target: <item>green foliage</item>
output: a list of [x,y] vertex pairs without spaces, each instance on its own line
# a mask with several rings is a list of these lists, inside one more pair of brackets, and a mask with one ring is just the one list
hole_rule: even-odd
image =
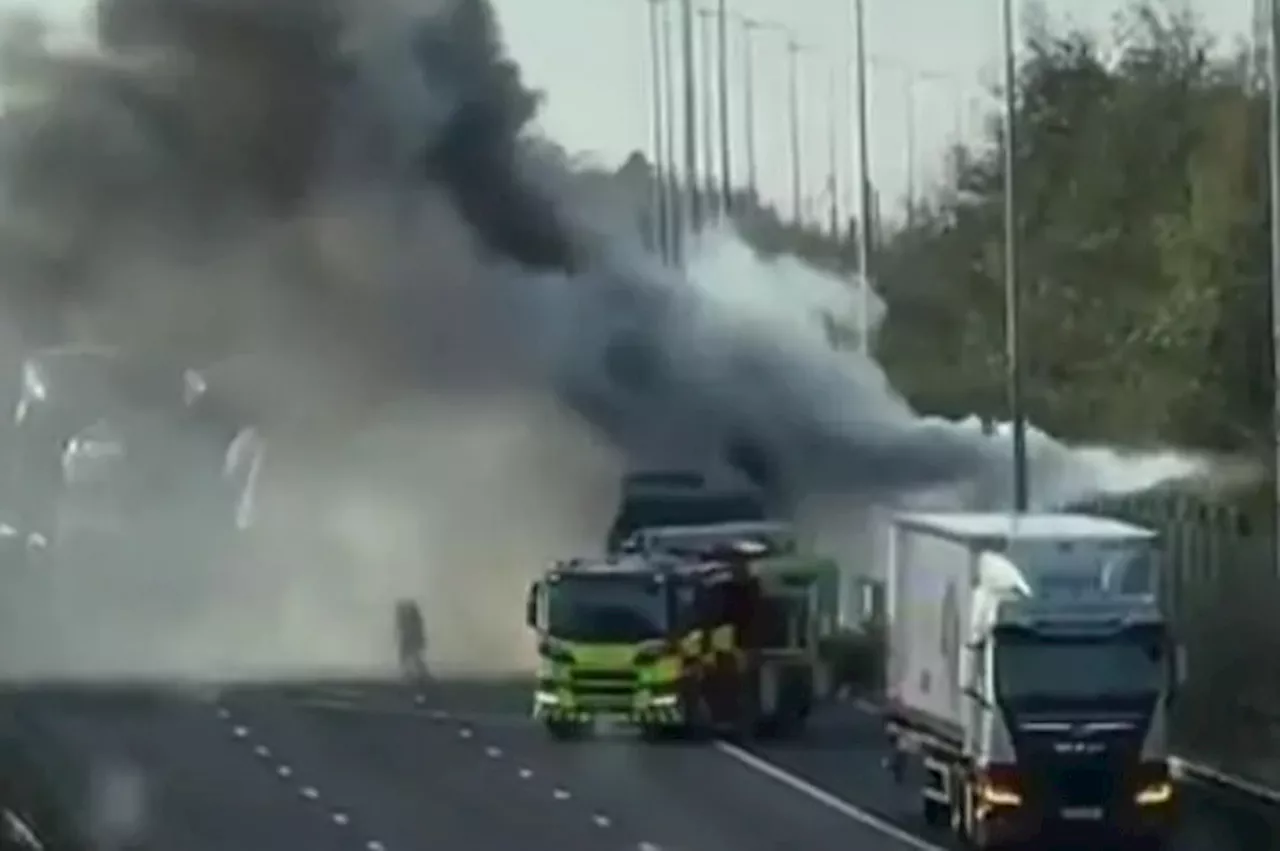
[[[1109,48],[1094,34],[1041,25],[1021,50],[1016,97],[1015,154],[1029,416],[1061,436],[1145,445],[1176,444],[1248,452],[1269,448],[1271,398],[1264,95],[1248,76],[1246,55],[1218,56],[1211,39],[1193,17],[1141,2],[1119,22]],[[883,236],[872,271],[890,310],[878,346],[895,384],[922,410],[945,414],[1004,414],[1003,144],[994,104],[989,136],[975,147],[954,152],[949,184],[919,207],[911,223]],[[849,252],[835,247],[817,253],[792,237],[790,247],[849,261]]]

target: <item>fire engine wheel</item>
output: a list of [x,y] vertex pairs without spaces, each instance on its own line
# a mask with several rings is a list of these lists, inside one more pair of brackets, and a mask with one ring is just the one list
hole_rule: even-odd
[[581,722],[558,719],[548,719],[543,723],[549,736],[555,741],[574,741],[582,738],[587,733],[587,725]]
[[677,737],[689,740],[702,740],[714,734],[714,718],[705,696],[698,691],[692,689],[682,697],[684,723],[678,729]]

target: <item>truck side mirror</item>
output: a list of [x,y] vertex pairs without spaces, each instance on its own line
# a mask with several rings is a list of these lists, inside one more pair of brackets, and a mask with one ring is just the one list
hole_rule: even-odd
[[1175,648],[1174,659],[1174,685],[1179,689],[1184,686],[1187,678],[1188,669],[1186,648],[1180,645]]
[[535,582],[530,585],[527,593],[526,604],[526,624],[531,628],[536,628],[537,624],[538,595],[540,588],[540,583]]

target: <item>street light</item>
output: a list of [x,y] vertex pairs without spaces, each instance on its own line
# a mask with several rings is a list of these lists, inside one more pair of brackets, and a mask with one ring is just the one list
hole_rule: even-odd
[[745,152],[747,163],[746,186],[750,200],[754,204],[758,195],[757,131],[755,116],[754,35],[757,31],[767,28],[765,24],[753,19],[747,18],[742,21],[743,57],[743,109],[745,140]]
[[668,262],[674,265],[680,262],[682,255],[684,209],[680,191],[675,146],[675,108],[673,26],[670,2],[662,2],[662,46],[663,90],[666,94],[663,110],[665,135],[664,143],[665,159],[667,165],[666,178]]
[[688,231],[693,234],[700,230],[702,221],[701,188],[699,184],[697,106],[698,94],[695,43],[695,20],[693,0],[681,0],[682,47],[684,70],[684,147],[686,172],[685,179],[689,210]]
[[858,150],[859,208],[858,219],[858,251],[860,279],[859,287],[860,295],[861,345],[863,356],[871,357],[871,300],[873,203],[868,132],[867,86],[869,65],[865,35],[865,15],[864,0],[854,0],[856,60],[857,70],[856,93],[856,130]]
[[668,0],[648,0],[649,6],[650,53],[652,100],[652,112],[651,125],[653,134],[652,215],[654,239],[658,250],[665,262],[671,263],[671,249],[669,235],[669,200],[667,172],[670,167],[667,148],[666,109],[665,103],[670,94],[665,90],[664,61],[662,46],[663,8]]
[[840,112],[838,105],[839,100],[838,65],[833,65],[830,70],[829,77],[827,110],[828,114],[828,163],[829,223],[831,238],[838,241],[841,237],[840,204],[841,175],[840,170],[839,130]]
[[789,84],[790,141],[793,212],[794,224],[799,225],[803,223],[802,161],[800,119],[800,100],[799,55],[805,48],[792,35],[788,37],[787,47]]
[[[1268,84],[1269,125],[1268,142],[1270,220],[1270,294],[1272,311],[1273,359],[1275,423],[1280,424],[1280,0],[1270,0],[1268,4],[1269,19]],[[1277,448],[1275,477],[1277,512],[1280,512],[1280,426],[1276,427]],[[1277,540],[1276,569],[1280,573],[1280,540]]]
[[717,11],[718,78],[718,95],[721,153],[721,167],[723,210],[727,217],[733,212],[733,197],[730,122],[728,59],[729,50],[728,37],[728,17],[727,0],[719,0]]
[[1021,326],[1021,289],[1019,279],[1018,230],[1015,175],[1016,153],[1016,63],[1013,0],[1002,0],[1004,71],[1004,146],[1003,157],[1004,179],[1004,233],[1005,243],[1004,262],[1006,325],[1006,373],[1008,404],[1012,433],[1013,508],[1017,513],[1027,512],[1029,505],[1029,489],[1027,463],[1026,426],[1023,399],[1023,376]]
[[702,138],[705,196],[705,211],[709,220],[714,220],[718,212],[717,197],[719,193],[719,184],[716,178],[716,157],[717,153],[716,130],[716,111],[713,107],[715,99],[716,37],[716,12],[708,9],[699,9],[698,13],[700,25],[703,93],[702,116]]

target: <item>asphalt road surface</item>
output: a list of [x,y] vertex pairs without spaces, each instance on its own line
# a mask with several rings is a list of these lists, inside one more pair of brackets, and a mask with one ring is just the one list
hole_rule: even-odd
[[[891,785],[879,768],[880,744],[870,717],[850,706],[822,714],[806,741],[745,751],[729,745],[641,745],[624,731],[604,731],[593,741],[553,744],[527,718],[528,690],[515,685],[437,685],[417,693],[395,685],[331,684],[162,694],[134,692],[27,693],[5,699],[48,747],[47,759],[82,822],[110,847],[232,851],[451,849],[506,849],[570,851],[932,851],[949,848],[945,837],[923,832],[910,794]],[[1231,835],[1218,818],[1194,817],[1178,851],[1258,851],[1266,847]]]

